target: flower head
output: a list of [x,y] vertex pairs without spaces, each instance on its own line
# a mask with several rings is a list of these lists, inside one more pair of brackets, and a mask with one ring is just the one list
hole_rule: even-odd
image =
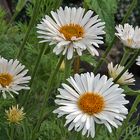
[[17,106],[13,106],[8,109],[10,110],[6,110],[6,113],[7,119],[9,122],[10,123],[14,123],[18,124],[24,119],[25,113],[23,111],[23,106],[20,110],[18,104]]
[[[128,72],[128,69],[120,78],[117,82],[118,84],[123,85],[133,85],[135,80],[133,76],[135,76],[133,74]],[[118,64],[113,67],[113,63],[112,62],[108,64],[108,72],[110,77],[114,79],[121,73],[124,68],[124,66],[122,66],[118,65]]]
[[66,70],[65,69],[65,61],[63,60],[61,65],[60,66],[59,70],[62,71]]
[[39,42],[50,42],[50,45],[55,44],[56,44],[55,49],[54,47],[53,52],[57,54],[57,55],[61,53],[64,55],[66,54],[67,55],[67,59],[71,59],[73,56],[73,52],[75,51],[77,52],[79,56],[81,56],[83,51],[87,49],[92,55],[98,55],[98,51],[94,48],[99,46],[99,44],[103,44],[103,43],[101,35],[105,34],[104,30],[103,32],[105,22],[101,22],[101,19],[98,19],[98,15],[92,17],[93,13],[91,10],[87,11],[84,15],[85,9],[81,8],[81,7],[77,9],[74,7],[75,8],[71,8],[65,7],[63,10],[61,6],[56,12],[51,11],[52,18],[47,15],[45,17],[41,23],[37,25],[38,31],[38,38],[42,39],[43,40]]
[[108,79],[107,80],[107,76],[104,75],[100,77],[100,74],[96,75],[95,77],[93,73],[86,73],[80,75],[75,73],[74,77],[71,77],[67,79],[71,86],[70,86],[66,84],[62,84],[63,88],[59,88],[58,90],[60,94],[56,96],[58,98],[54,102],[60,106],[53,112],[58,114],[58,118],[64,115],[66,115],[66,121],[65,125],[69,125],[68,128],[69,131],[73,129],[76,131],[82,131],[82,135],[85,135],[93,137],[95,136],[95,123],[100,124],[104,124],[110,132],[112,131],[111,126],[118,128],[118,126],[122,124],[121,122],[125,119],[128,112],[127,107],[123,106],[129,102],[124,98],[123,89],[119,88],[119,87],[118,83],[113,85],[112,78]]
[[139,57],[135,60],[137,61],[136,64],[140,66],[140,56],[137,56]]
[[16,93],[14,94],[18,94],[18,91],[22,89],[29,89],[29,88],[26,84],[28,83],[31,78],[30,76],[24,76],[27,74],[28,70],[24,70],[25,66],[20,64],[18,60],[14,60],[12,59],[9,61],[1,57],[0,58],[0,92],[2,92],[4,98],[6,98],[6,92],[10,94],[13,98],[13,96],[11,92]]
[[140,34],[140,28],[138,28],[138,26],[135,28],[133,28],[133,26],[128,24],[127,22],[125,25],[124,23],[124,28],[122,25],[116,26],[116,29],[118,33],[115,33],[116,36],[122,41],[125,46],[132,48],[140,48],[140,36],[139,38]]

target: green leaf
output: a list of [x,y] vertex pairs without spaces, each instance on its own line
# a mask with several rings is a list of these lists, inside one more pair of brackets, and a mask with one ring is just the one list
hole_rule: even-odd
[[105,23],[106,38],[106,42],[108,46],[112,41],[112,40],[114,37],[115,31],[115,27],[114,14],[116,13],[117,9],[117,0],[85,0],[85,3],[89,8],[90,9],[94,10]]
[[140,138],[139,136],[135,137],[131,137],[133,138],[130,140],[139,140]]

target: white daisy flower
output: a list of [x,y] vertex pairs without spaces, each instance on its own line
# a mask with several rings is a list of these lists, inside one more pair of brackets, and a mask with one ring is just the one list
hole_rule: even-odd
[[111,133],[112,131],[111,125],[117,128],[118,128],[118,126],[122,124],[122,121],[126,118],[126,114],[128,113],[127,107],[123,106],[129,102],[124,98],[123,89],[119,88],[119,87],[118,83],[113,85],[112,78],[108,79],[107,80],[107,76],[104,75],[100,77],[100,74],[96,75],[95,77],[93,73],[87,73],[79,75],[75,73],[74,77],[75,78],[71,77],[67,79],[71,86],[68,85],[63,83],[62,86],[64,88],[60,88],[57,90],[61,93],[55,97],[59,98],[55,100],[55,103],[59,105],[61,107],[59,107],[53,112],[58,114],[58,118],[64,115],[66,115],[66,121],[65,125],[69,125],[68,128],[69,131],[73,129],[76,131],[82,131],[82,135],[86,135],[87,133],[87,137],[91,136],[93,138],[95,135],[95,123],[100,124],[104,124]]
[[133,27],[133,26],[128,24],[127,22],[125,25],[124,23],[124,28],[122,25],[116,26],[116,29],[118,33],[115,33],[115,34],[122,42],[125,46],[132,48],[140,48],[140,36],[139,38],[140,34],[140,28],[138,26],[134,28]]
[[58,12],[51,11],[52,18],[47,15],[42,20],[41,24],[38,24],[37,27],[39,30],[37,31],[39,34],[38,38],[40,38],[43,40],[39,42],[50,42],[50,45],[55,44],[56,44],[55,49],[54,47],[53,52],[57,55],[61,53],[64,55],[66,54],[67,55],[67,59],[71,59],[73,56],[73,52],[75,51],[77,52],[79,56],[81,56],[83,51],[87,49],[93,56],[95,55],[99,55],[97,50],[94,48],[97,47],[98,49],[99,45],[105,43],[102,41],[103,37],[101,35],[105,34],[104,30],[103,32],[105,22],[101,22],[101,19],[98,18],[98,15],[92,17],[93,13],[91,10],[90,10],[85,13],[85,9],[81,8],[81,7],[77,9],[74,7],[75,8],[71,8],[65,7],[63,10],[61,6],[57,11]]
[[[128,72],[128,69],[120,78],[117,82],[118,84],[123,85],[133,85],[135,81],[134,76],[133,74]],[[118,64],[113,67],[113,63],[112,62],[108,64],[108,72],[110,77],[114,79],[120,74],[125,67],[123,66],[118,65]]]
[[139,57],[135,60],[137,61],[136,64],[140,66],[140,56],[137,56]]
[[6,98],[6,93],[9,93],[13,98],[12,92],[16,94],[20,94],[17,92],[20,91],[22,89],[30,89],[26,84],[28,83],[31,78],[30,76],[24,76],[27,74],[28,70],[24,70],[25,66],[20,64],[18,60],[12,60],[14,59],[9,60],[9,61],[1,57],[0,58],[0,92],[2,92],[3,97]]

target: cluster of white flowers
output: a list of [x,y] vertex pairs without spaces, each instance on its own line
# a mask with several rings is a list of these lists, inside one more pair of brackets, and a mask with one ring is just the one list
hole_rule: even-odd
[[[93,73],[77,74],[67,79],[71,86],[63,83],[61,88],[57,89],[60,93],[55,101],[59,106],[54,112],[58,114],[58,117],[65,115],[66,121],[65,125],[68,125],[68,130],[82,131],[82,134],[93,137],[95,136],[95,123],[100,124],[104,124],[111,133],[111,125],[117,128],[122,122],[125,119],[128,112],[125,106],[128,102],[124,97],[123,89],[119,88],[119,84],[121,85],[129,85],[134,84],[135,79],[133,78],[133,74],[126,71],[117,82],[118,84],[113,84],[113,80],[121,73],[124,68],[124,66],[117,65],[113,67],[112,61],[108,66],[109,76],[113,78],[107,79],[106,75],[100,76],[99,74],[95,76]],[[55,45],[53,52],[57,55],[59,54],[66,55],[68,59],[72,59],[75,51],[80,57],[83,51],[87,49],[91,55],[99,55],[97,48],[99,48],[99,44],[103,44],[103,38],[104,37],[100,36],[105,34],[104,29],[105,23],[100,21],[102,20],[98,18],[98,15],[92,16],[93,12],[90,10],[85,13],[85,9],[81,8],[71,8],[65,7],[64,9],[60,7],[56,12],[52,11],[51,14],[52,18],[47,15],[42,19],[41,23],[37,25],[38,33],[38,38],[42,39],[40,43],[44,42],[48,42],[52,45]],[[124,24],[124,28],[122,25],[116,26],[117,33],[115,34],[122,42],[126,47],[140,49],[140,28],[136,27],[135,30],[130,24]],[[140,58],[137,59],[137,64],[140,65]]]
[[[125,119],[128,112],[127,108],[125,106],[129,102],[124,98],[123,89],[118,86],[121,85],[129,85],[134,84],[135,79],[133,78],[133,74],[126,71],[117,82],[119,84],[115,84],[113,81],[122,71],[125,67],[118,64],[113,67],[112,61],[108,66],[108,70],[110,78],[108,79],[106,75],[100,76],[100,74],[95,75],[92,73],[76,74],[72,77],[68,78],[67,80],[69,84],[62,83],[63,88],[59,88],[58,90],[60,94],[56,96],[55,103],[60,106],[53,112],[58,114],[58,118],[65,115],[66,121],[65,125],[68,125],[68,130],[82,131],[82,135],[87,135],[87,137],[91,136],[93,138],[95,135],[95,124],[104,124],[111,133],[112,131],[111,126],[118,128],[118,126],[122,125],[122,121]],[[84,50],[88,50],[92,56],[96,55],[97,57],[99,54],[97,48],[99,48],[99,45],[104,43],[102,35],[106,34],[104,30],[106,24],[100,20],[97,15],[93,16],[93,11],[90,10],[86,12],[84,8],[73,8],[65,7],[64,10],[61,6],[56,12],[52,11],[51,14],[52,18],[47,15],[42,19],[41,23],[37,25],[38,33],[38,38],[42,39],[39,43],[49,42],[49,45],[55,45],[53,52],[57,55],[59,54],[66,55],[67,59],[73,59],[75,51],[80,57]],[[13,97],[12,93],[19,94],[18,90],[19,91],[23,89],[30,89],[27,85],[32,77],[26,75],[29,70],[26,70],[24,65],[20,64],[18,60],[7,60],[1,57],[0,58],[0,90],[4,98],[6,98],[6,93],[8,93]],[[130,24],[124,24],[124,26],[120,25],[116,27],[117,33],[114,34],[123,42],[121,43],[130,48],[140,49],[140,28],[136,27],[135,30]],[[16,120],[12,118],[12,114],[16,112],[16,116],[21,115],[16,119],[22,120],[24,115],[22,109],[21,110],[15,107],[13,107],[7,114],[9,118],[12,122],[16,122]],[[137,60],[137,65],[140,65],[140,55]]]
[[[125,119],[128,112],[124,105],[129,102],[124,98],[123,89],[119,88],[119,84],[122,85],[133,85],[135,80],[133,74],[128,72],[128,70],[123,74],[117,82],[118,84],[114,84],[113,81],[122,71],[125,67],[118,64],[113,67],[112,61],[108,66],[108,73],[111,78],[107,79],[106,75],[100,76],[98,73],[95,77],[93,73],[77,74],[67,79],[71,86],[63,83],[62,86],[64,88],[59,88],[60,95],[57,95],[57,99],[54,101],[60,106],[53,112],[58,114],[58,118],[66,114],[66,121],[65,125],[69,125],[68,130],[82,131],[82,134],[93,137],[95,136],[95,123],[100,124],[104,124],[111,133],[111,125],[117,128],[122,122]],[[37,25],[38,31],[38,38],[43,39],[39,42],[50,42],[50,45],[55,45],[53,52],[57,54],[67,55],[67,59],[72,59],[75,51],[80,57],[83,51],[87,49],[91,55],[100,55],[95,47],[99,48],[99,44],[103,44],[103,38],[104,37],[100,36],[105,34],[104,29],[105,23],[100,20],[97,15],[93,16],[93,12],[90,10],[85,13],[85,9],[81,8],[71,8],[65,7],[64,9],[60,7],[57,12],[51,11],[52,18],[47,15],[45,17],[40,24]],[[135,29],[130,24],[124,24],[124,27],[121,25],[116,26],[117,33],[115,34],[122,42],[126,47],[138,49],[140,48],[140,28],[136,27]],[[137,59],[137,64],[140,65],[140,58]]]

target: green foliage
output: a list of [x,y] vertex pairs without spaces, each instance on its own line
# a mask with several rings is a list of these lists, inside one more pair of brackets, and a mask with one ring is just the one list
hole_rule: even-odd
[[[49,15],[51,10],[55,10],[55,9],[59,8],[60,4],[61,6],[62,0],[56,0],[58,1],[54,0],[41,0],[41,6],[40,6],[38,19],[39,19],[45,16],[46,14]],[[26,12],[29,17],[33,16],[32,15],[33,9],[34,3],[35,5],[35,0],[32,0],[31,3],[26,6]]]
[[[32,107],[25,109],[26,114],[29,114],[25,117],[29,118],[27,124],[24,122],[25,127],[18,127],[15,132],[17,136],[15,137],[19,140],[24,139],[23,135],[23,131],[30,128],[30,132],[31,132],[33,128],[28,124],[34,124],[37,118],[36,117],[41,108],[44,95],[47,88],[46,85],[51,72],[54,70],[55,66],[58,61],[58,57],[52,53],[48,53],[51,52],[48,50],[42,58],[41,61],[40,66],[38,69],[37,75],[35,79],[35,81],[33,85],[32,92],[34,96],[31,97],[31,103],[30,101],[28,105]],[[0,8],[0,20],[1,24],[0,29],[1,36],[0,37],[0,56],[9,59],[15,58],[26,32],[28,27],[28,25],[26,22],[22,23],[17,21],[16,24],[12,25],[8,25],[5,19],[5,14],[4,10]],[[35,25],[32,29],[29,36],[28,40],[25,45],[25,49],[24,50],[22,59],[20,61],[25,65],[28,70],[29,68],[29,73],[27,74],[31,75],[33,71],[35,64],[35,62],[38,56],[40,49],[41,46],[38,42],[36,31],[36,26],[38,22],[39,21],[36,21]],[[23,103],[22,99],[26,96],[27,92],[25,92],[21,91],[20,96],[16,97],[16,101],[12,99],[8,100],[3,100],[3,97],[0,101],[0,109],[1,113],[0,116],[0,139],[3,140],[7,140],[8,138],[6,137],[9,127],[5,118],[5,109],[7,109],[12,105],[13,105],[17,103],[21,105]],[[42,15],[43,17],[47,10],[47,14],[52,8],[52,6],[55,10],[59,6],[60,0],[57,4],[54,0],[53,3],[49,3],[52,1],[47,1],[47,0],[42,3],[40,11],[40,15],[38,16],[38,20]],[[31,3],[29,8],[27,5],[27,9],[29,16],[30,14],[31,17],[34,4],[35,3]],[[59,85],[61,78],[61,73],[56,79],[54,83],[55,85]],[[47,48],[50,47],[51,51],[52,52],[53,46],[47,46]],[[54,105],[53,99],[51,99],[52,104]],[[54,94],[56,94],[55,89],[57,88],[54,88]],[[38,106],[36,108],[36,104],[37,102]],[[49,9],[47,8],[45,7],[49,7]],[[52,98],[54,98],[52,94]]]
[[7,28],[6,24],[7,26],[7,24],[5,20],[4,19],[6,14],[4,10],[3,11],[2,7],[0,7],[0,26],[1,24],[0,29],[0,33],[4,32]]
[[3,100],[3,98],[0,98],[0,113],[1,111],[0,116],[0,140],[7,140],[8,138],[7,134],[6,130],[7,132],[8,123],[6,119],[5,109],[6,110],[8,110],[10,105],[11,107],[14,103],[15,105],[15,101],[11,99]]
[[135,125],[131,125],[127,127],[125,131],[125,133],[123,137],[123,140],[138,140],[140,135],[140,127]]
[[27,0],[18,0],[18,2],[16,6],[16,11],[19,12],[20,12],[25,5]]
[[116,13],[117,9],[117,0],[85,0],[85,3],[88,7],[96,12],[102,20],[103,21],[105,22],[106,40],[106,43],[109,44],[112,42],[112,38],[114,37],[115,30],[114,26],[115,28],[114,14]]
[[[59,70],[57,76],[53,80],[53,89],[50,90],[49,96],[46,100],[49,102],[44,106],[43,105],[44,97],[46,93],[48,80],[50,76],[54,70],[60,58],[52,53],[54,46],[48,46],[46,43],[46,49],[44,54],[41,59],[35,79],[32,86],[29,100],[24,102],[24,98],[29,94],[29,91],[25,92],[21,90],[20,94],[13,99],[9,98],[6,100],[0,97],[0,140],[8,140],[8,133],[10,129],[5,116],[5,110],[11,106],[17,104],[21,106],[25,104],[24,109],[25,107],[26,117],[23,122],[19,125],[15,125],[15,140],[31,140],[30,135],[31,135],[38,120],[39,114],[42,107],[46,107],[46,110],[44,112],[44,119],[39,130],[38,135],[39,135],[38,140],[87,140],[87,137],[82,136],[81,133],[82,132],[76,133],[74,131],[70,132],[64,126],[65,121],[63,119],[59,119],[51,112],[54,110],[55,106],[54,100],[57,93],[57,89],[65,79],[64,78],[64,71]],[[26,21],[24,22],[17,21],[9,25],[5,19],[5,14],[4,10],[0,7],[0,24],[1,22],[0,31],[0,55],[8,59],[14,59],[25,36],[28,27],[28,23]],[[58,8],[61,4],[62,0],[41,0],[41,3],[38,16],[36,21],[30,32],[29,37],[24,47],[23,56],[19,61],[27,67],[25,68],[29,69],[28,75],[32,75],[38,55],[40,51],[42,46],[38,42],[36,30],[36,26],[40,19],[46,14],[50,14],[50,11]],[[102,20],[106,22],[106,40],[109,45],[114,35],[114,28],[115,24],[114,19],[114,14],[116,13],[117,5],[117,0],[85,0],[85,2],[89,8],[94,10],[99,15]],[[140,134],[140,129],[136,126],[139,116],[132,120],[132,125],[128,127],[122,137],[128,140],[129,138],[132,140],[137,140]],[[115,139],[115,138],[113,133],[109,134],[107,129],[103,126],[96,125],[96,130],[98,135],[96,135],[95,140],[104,140]],[[97,63],[97,58],[92,56],[85,53],[81,58],[81,60],[88,63],[92,66],[95,67]],[[35,0],[33,0],[26,5],[26,10],[27,16],[32,17]],[[128,87],[123,87],[127,93],[134,94],[138,94],[139,91],[134,91]],[[21,3],[17,11],[20,11],[25,3]],[[117,132],[115,128],[114,131]]]
[[90,55],[84,54],[81,56],[81,60],[90,64],[91,66],[95,67],[97,63],[96,58]]

